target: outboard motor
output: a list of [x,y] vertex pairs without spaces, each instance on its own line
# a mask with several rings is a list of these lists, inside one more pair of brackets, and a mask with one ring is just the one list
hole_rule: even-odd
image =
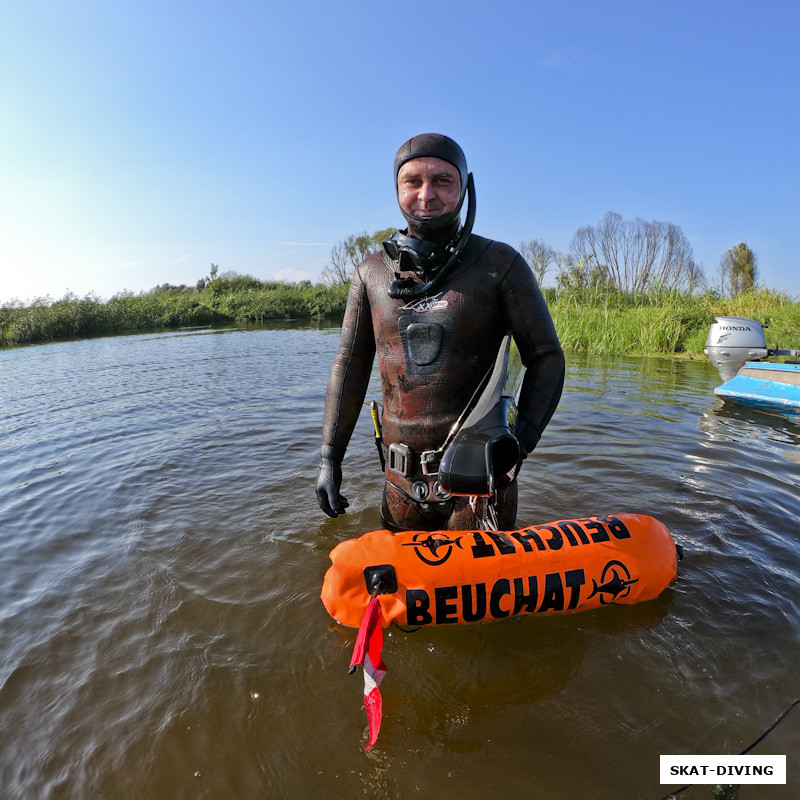
[[726,382],[734,377],[746,362],[765,359],[769,354],[766,344],[766,337],[762,325],[752,319],[728,316],[718,316],[711,327],[705,344],[704,351],[718,371],[723,381]]
[[718,316],[711,327],[703,350],[718,370],[723,382],[731,380],[748,361],[759,361],[771,356],[787,356],[797,358],[800,354],[800,350],[784,349],[771,349],[767,348],[764,330],[765,326],[752,319],[728,316]]

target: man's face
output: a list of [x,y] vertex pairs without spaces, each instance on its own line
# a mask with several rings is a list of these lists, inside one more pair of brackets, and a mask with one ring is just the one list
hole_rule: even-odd
[[398,173],[398,202],[405,213],[421,218],[435,218],[447,213],[456,207],[460,196],[461,186],[459,171],[449,162],[433,157],[421,157],[409,161],[402,165]]

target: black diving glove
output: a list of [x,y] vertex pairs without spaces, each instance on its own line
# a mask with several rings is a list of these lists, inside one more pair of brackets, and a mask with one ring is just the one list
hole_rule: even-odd
[[342,480],[342,472],[341,465],[344,454],[343,449],[328,445],[323,445],[321,449],[321,457],[319,474],[316,486],[316,494],[320,507],[324,513],[330,517],[336,518],[339,514],[344,513],[349,504],[347,500],[340,492]]

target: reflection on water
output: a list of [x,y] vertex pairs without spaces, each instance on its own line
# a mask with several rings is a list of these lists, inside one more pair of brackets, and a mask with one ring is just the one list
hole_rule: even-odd
[[[730,406],[712,395],[717,373],[705,362],[570,356],[563,402],[521,478],[520,524],[617,511],[649,513],[665,522],[686,551],[676,583],[651,603],[566,616],[390,633],[385,644],[384,725],[377,747],[366,756],[360,679],[346,675],[355,633],[330,621],[317,597],[332,546],[378,526],[380,479],[368,415],[363,413],[343,468],[352,513],[330,521],[317,510],[313,493],[325,386],[339,331],[295,330],[189,331],[54,344],[0,352],[0,570],[0,721],[5,732],[0,764],[3,798],[381,798],[434,797],[483,798],[506,791],[555,800],[580,796],[658,800],[670,789],[657,784],[661,753],[737,753],[749,744],[798,696],[800,475],[798,421]],[[740,800],[798,797],[800,712],[789,716],[754,752],[788,754],[787,786],[741,787]],[[709,798],[709,788],[696,785],[679,797]]]

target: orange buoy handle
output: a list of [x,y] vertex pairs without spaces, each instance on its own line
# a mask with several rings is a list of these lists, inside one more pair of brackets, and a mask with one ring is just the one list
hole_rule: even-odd
[[341,543],[330,554],[332,564],[325,576],[321,597],[329,614],[344,625],[359,627],[372,592],[378,593],[385,624],[436,625],[500,619],[527,614],[569,612],[620,603],[629,604],[654,598],[676,577],[678,553],[667,527],[652,517],[630,513],[561,520],[510,531],[409,531],[394,533],[381,529]]

